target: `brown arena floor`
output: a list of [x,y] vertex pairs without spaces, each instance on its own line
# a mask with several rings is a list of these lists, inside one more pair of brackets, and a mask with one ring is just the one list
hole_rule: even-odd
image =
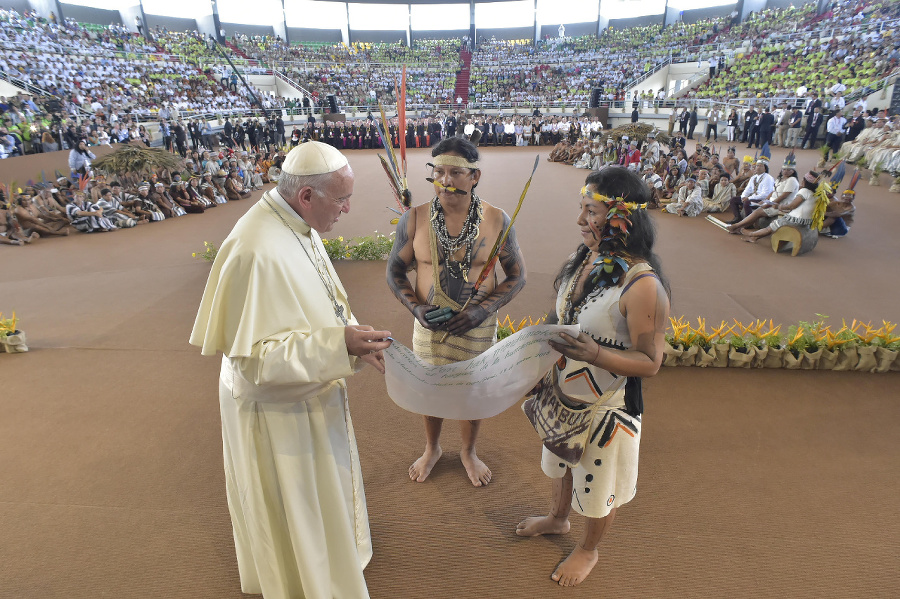
[[[494,471],[494,482],[485,489],[471,488],[458,461],[458,426],[447,424],[443,458],[426,484],[411,483],[405,472],[424,444],[420,418],[397,408],[387,396],[381,376],[367,369],[350,381],[352,407],[363,464],[376,557],[365,572],[373,598],[713,597],[899,597],[900,503],[897,480],[900,376],[856,373],[667,369],[647,382],[640,488],[601,546],[601,562],[583,585],[561,590],[548,575],[573,546],[583,527],[576,516],[568,537],[522,540],[512,533],[519,518],[546,510],[550,485],[539,469],[540,444],[523,415],[514,408],[485,424],[479,453]],[[107,235],[75,235],[19,248],[0,246],[0,311],[17,310],[33,351],[24,355],[0,355],[0,530],[0,599],[136,598],[224,599],[241,597],[225,495],[216,389],[218,359],[204,358],[186,342],[209,266],[190,257],[207,240],[219,244],[251,201],[225,205],[212,212]],[[751,246],[703,221],[658,214],[659,248],[673,291],[673,313],[719,319],[771,318],[785,324],[816,315],[899,321],[897,267],[900,196],[887,192],[888,177],[877,189],[860,182],[857,225],[845,240],[822,239],[814,252],[799,258],[773,254],[768,245]],[[551,281],[560,263],[578,242],[574,219],[584,171],[542,161],[517,228],[529,268],[527,288],[507,309],[514,318],[541,315],[552,303]],[[343,263],[337,266],[360,321],[389,329],[405,344],[411,339],[411,321],[385,287],[383,263]],[[332,234],[346,236],[390,231],[387,186],[373,151],[349,154],[358,179],[352,209]],[[509,211],[514,204],[538,148],[484,150],[481,195]],[[411,152],[411,182],[417,202],[429,197],[424,175],[425,151]],[[813,165],[818,152],[800,152],[801,168]]]

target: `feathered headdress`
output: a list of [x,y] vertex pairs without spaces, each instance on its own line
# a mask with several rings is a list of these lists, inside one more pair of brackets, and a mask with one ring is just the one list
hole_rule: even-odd
[[784,162],[782,168],[788,168],[796,170],[796,162],[795,153],[793,149],[786,157]]
[[757,164],[764,164],[768,165],[771,158],[771,150],[767,141],[763,146],[761,152],[758,153],[758,159],[756,160]]
[[849,194],[855,196],[856,193],[854,188],[860,179],[861,175],[860,169],[856,168],[848,186],[848,188],[842,193]]

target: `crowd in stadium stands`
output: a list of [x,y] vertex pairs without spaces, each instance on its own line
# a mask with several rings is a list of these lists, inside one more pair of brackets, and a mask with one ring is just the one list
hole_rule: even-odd
[[[900,4],[886,5],[859,3],[837,4],[833,13],[824,19],[811,19],[800,26],[794,19],[783,16],[790,11],[771,11],[736,28],[738,37],[750,45],[737,53],[729,65],[690,96],[723,100],[736,97],[785,97],[806,95],[803,89],[821,94],[830,81],[838,80],[846,86],[845,95],[872,85],[895,69],[900,58],[900,35],[893,26],[882,31],[878,26],[866,29],[866,25],[900,17]],[[820,38],[812,34],[825,28],[836,28],[835,37]]]

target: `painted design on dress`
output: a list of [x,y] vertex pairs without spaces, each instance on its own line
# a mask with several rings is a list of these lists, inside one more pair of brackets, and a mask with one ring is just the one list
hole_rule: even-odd
[[571,383],[577,379],[583,378],[589,390],[599,399],[603,393],[596,382],[589,368],[582,368],[567,375],[564,381],[567,384]]
[[603,417],[596,430],[591,437],[589,443],[593,443],[599,434],[600,436],[598,446],[605,449],[612,441],[617,432],[621,429],[626,434],[633,437],[638,433],[638,429],[631,420],[614,411],[608,411]]

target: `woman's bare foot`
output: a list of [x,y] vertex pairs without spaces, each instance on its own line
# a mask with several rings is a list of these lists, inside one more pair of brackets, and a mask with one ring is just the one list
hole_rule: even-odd
[[518,536],[531,537],[549,534],[565,534],[569,532],[570,526],[568,519],[561,519],[547,514],[547,516],[528,517],[517,525],[516,533]]
[[443,452],[439,445],[434,448],[426,447],[425,451],[422,456],[413,463],[409,469],[409,475],[412,480],[418,482],[424,482],[430,474],[434,466],[441,456]]
[[557,582],[561,586],[575,586],[584,581],[598,561],[598,553],[596,549],[588,551],[578,545],[566,559],[557,568],[551,576],[551,579]]
[[479,487],[487,485],[492,480],[492,474],[490,470],[477,456],[474,450],[461,450],[460,457],[470,480],[475,487]]
[[731,234],[741,234],[743,229],[742,227],[737,227],[737,225],[730,225],[727,227],[727,231]]
[[759,241],[760,237],[745,233],[742,231],[741,233],[743,240],[749,243],[756,243]]

